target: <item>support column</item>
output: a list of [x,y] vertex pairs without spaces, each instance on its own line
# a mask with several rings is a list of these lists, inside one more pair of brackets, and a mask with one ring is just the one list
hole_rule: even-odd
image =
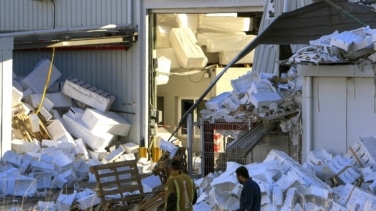
[[13,58],[12,56],[14,43],[13,45],[13,37],[5,37],[0,39],[0,85],[1,83],[0,90],[0,103],[1,107],[0,118],[0,157],[2,157],[5,152],[11,149],[11,131],[12,111],[11,113],[12,105],[12,74],[13,70],[12,63]]

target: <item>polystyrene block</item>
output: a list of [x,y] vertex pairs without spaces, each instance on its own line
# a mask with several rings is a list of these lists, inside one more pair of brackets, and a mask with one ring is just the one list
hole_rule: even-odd
[[92,194],[88,196],[87,196],[76,201],[80,210],[85,210],[98,204],[102,201],[101,200],[96,194]]
[[83,123],[81,119],[72,117],[69,113],[67,113],[63,115],[64,124],[66,128],[71,134],[77,138],[81,138],[88,146],[94,150],[102,150],[109,144],[113,137],[113,135],[108,133],[95,134],[86,127],[85,123]]
[[47,93],[46,96],[52,103],[53,101],[54,107],[55,108],[68,108],[72,106],[72,99],[60,92],[55,92],[57,93]]
[[38,115],[34,113],[35,114],[31,114],[30,113],[29,118],[31,129],[31,131],[35,133],[35,132],[39,132],[40,131],[39,124],[40,119],[39,119]]
[[104,112],[108,110],[111,106],[115,99],[115,97],[108,93],[102,90],[95,87],[90,84],[76,78],[69,78],[65,81],[62,93],[78,101],[95,108]]
[[[42,100],[42,94],[30,94],[25,100],[25,102],[32,106],[32,107],[36,109],[40,106],[39,105]],[[43,105],[49,112],[54,106],[53,102],[46,97],[45,97],[43,101],[42,107]]]
[[91,131],[100,131],[107,132],[114,135],[125,136],[127,136],[131,128],[131,124],[122,116],[114,112],[103,112],[99,110],[95,109],[87,108],[84,112],[81,119],[85,124]]
[[[51,63],[50,60],[46,59],[41,59],[36,65],[33,69],[22,81],[22,85],[27,88],[31,88],[35,93],[39,94],[43,93],[44,88],[47,80],[47,76],[48,76]],[[61,74],[57,68],[53,65],[52,66],[52,71],[49,80],[48,86],[49,86],[55,82],[61,75]]]
[[211,99],[206,102],[205,105],[207,109],[218,110],[222,107],[224,100],[230,96],[231,96],[231,92],[224,92]]

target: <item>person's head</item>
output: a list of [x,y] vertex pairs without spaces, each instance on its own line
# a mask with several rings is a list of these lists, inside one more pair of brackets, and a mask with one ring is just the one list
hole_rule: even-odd
[[246,167],[242,166],[241,166],[237,168],[235,172],[236,172],[237,180],[238,178],[239,183],[243,184],[244,183],[249,179],[249,175],[248,170]]
[[173,170],[180,170],[180,162],[176,160],[172,160],[170,164],[170,169]]

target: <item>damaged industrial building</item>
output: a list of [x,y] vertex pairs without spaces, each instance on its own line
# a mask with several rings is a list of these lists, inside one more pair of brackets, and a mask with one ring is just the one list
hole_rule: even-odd
[[[9,211],[34,210],[162,210],[165,202],[164,186],[169,175],[167,168],[172,159],[181,161],[181,168],[194,179],[198,196],[194,210],[238,210],[242,186],[237,180],[235,170],[244,165],[253,179],[261,188],[261,210],[376,210],[376,164],[375,101],[376,23],[374,19],[375,4],[371,1],[324,0],[320,1],[298,0],[244,2],[240,1],[218,1],[215,8],[209,0],[194,4],[189,1],[114,0],[103,2],[30,0],[21,5],[22,0],[0,0],[0,43],[1,117],[0,208]],[[29,8],[37,13],[26,13]]]

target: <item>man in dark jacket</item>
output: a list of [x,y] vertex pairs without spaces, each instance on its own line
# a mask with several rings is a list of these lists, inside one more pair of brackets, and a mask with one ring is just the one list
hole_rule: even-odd
[[238,180],[243,186],[241,193],[240,200],[240,205],[238,211],[260,211],[261,201],[261,193],[259,185],[249,177],[248,169],[246,167],[242,166],[238,168],[237,167],[236,174]]
[[195,204],[197,199],[197,194],[194,182],[190,176],[184,173],[180,168],[180,162],[175,160],[171,162],[170,167],[169,176],[166,183],[165,188],[165,211],[174,211],[178,210],[185,211],[193,211],[193,204]]

